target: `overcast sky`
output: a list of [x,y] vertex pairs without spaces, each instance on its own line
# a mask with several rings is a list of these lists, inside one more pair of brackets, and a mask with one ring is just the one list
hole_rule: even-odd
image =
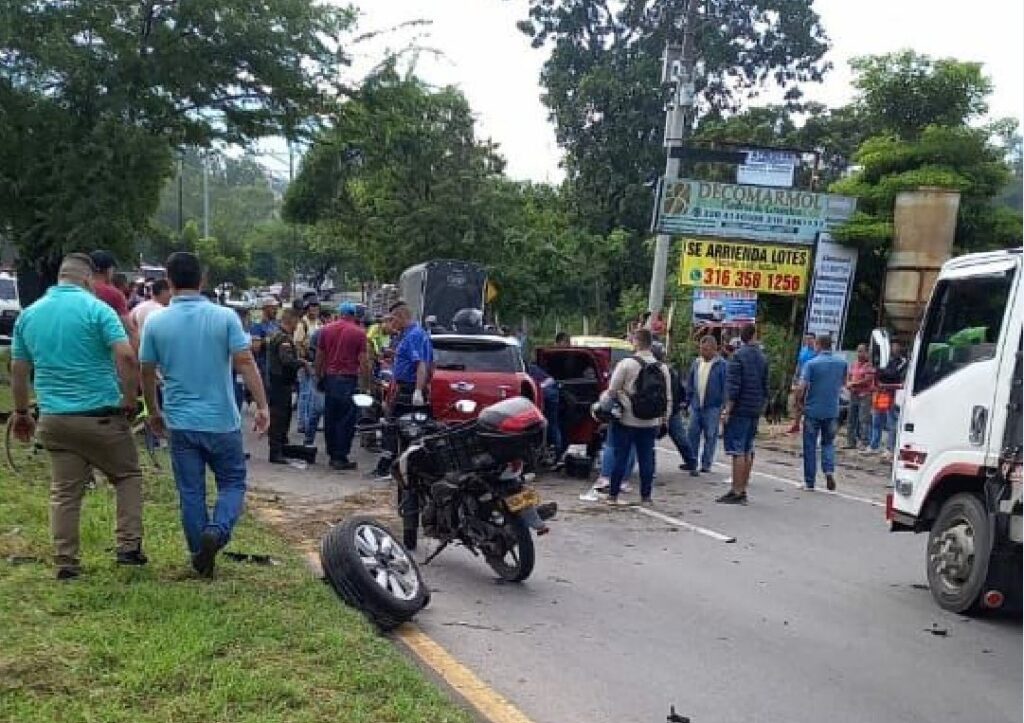
[[[527,0],[354,0],[361,7],[360,32],[387,28],[407,20],[424,19],[432,21],[419,42],[440,52],[440,56],[421,54],[416,65],[418,74],[432,84],[458,86],[467,97],[478,119],[478,135],[497,141],[508,162],[507,173],[513,178],[555,182],[563,177],[558,167],[560,156],[546,110],[540,100],[539,73],[548,51],[531,49],[528,38],[515,28],[515,23],[526,16]],[[848,102],[852,93],[848,59],[857,55],[882,53],[908,48],[934,56],[980,61],[996,86],[991,101],[991,116],[1024,118],[1024,5],[1022,0],[817,0],[814,4],[833,43],[829,56],[835,67],[823,83],[804,86],[806,97],[836,106]],[[387,46],[398,47],[410,38],[409,31],[355,47],[354,73],[365,69]]]

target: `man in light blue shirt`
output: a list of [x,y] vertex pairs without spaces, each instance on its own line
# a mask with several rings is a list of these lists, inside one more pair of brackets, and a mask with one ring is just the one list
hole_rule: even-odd
[[845,360],[832,354],[832,338],[828,335],[821,335],[816,338],[817,355],[804,364],[797,394],[798,405],[802,407],[804,412],[803,450],[805,488],[814,490],[816,474],[816,449],[820,435],[822,453],[822,470],[826,477],[827,488],[831,491],[835,490],[835,437],[838,425],[839,397],[847,376],[847,364]]
[[[179,492],[182,522],[194,569],[202,576],[212,576],[217,552],[226,545],[243,508],[246,485],[246,471],[239,411],[235,399],[232,368],[240,372],[257,406],[254,429],[262,435],[270,421],[264,387],[246,336],[236,312],[211,302],[200,293],[203,271],[196,255],[180,251],[169,256],[166,266],[173,297],[168,308],[146,321],[140,354],[144,392],[154,432],[162,434],[169,429],[172,464]],[[218,493],[211,519],[207,508],[205,475],[207,464],[213,470]],[[163,406],[159,404],[156,391],[157,368],[164,379]]]
[[[52,461],[51,498],[51,523],[58,580],[69,580],[79,576],[79,522],[83,495],[93,467],[100,469],[115,486],[117,505],[117,564],[144,565],[147,560],[141,549],[142,529],[142,478],[135,444],[128,421],[136,406],[137,379],[135,355],[120,320],[112,308],[91,293],[95,269],[88,255],[70,253],[61,264],[57,285],[21,313],[15,325],[12,348],[12,391],[14,399],[14,434],[24,443],[31,442],[34,434],[47,450]],[[28,407],[32,373],[40,414],[38,429]]]

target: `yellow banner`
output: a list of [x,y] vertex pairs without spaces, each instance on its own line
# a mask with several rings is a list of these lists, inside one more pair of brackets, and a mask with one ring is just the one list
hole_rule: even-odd
[[799,296],[806,295],[812,248],[793,245],[774,245],[737,241],[700,240],[685,238],[679,273],[679,285],[688,287],[753,291],[759,293]]

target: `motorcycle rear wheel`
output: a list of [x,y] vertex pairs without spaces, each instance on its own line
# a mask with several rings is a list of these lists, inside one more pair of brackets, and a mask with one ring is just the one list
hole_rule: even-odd
[[503,557],[489,556],[485,558],[488,564],[503,581],[510,582],[521,582],[526,580],[532,572],[535,562],[535,548],[530,529],[522,519],[516,516],[508,515],[506,519],[505,527],[511,532],[515,542],[506,552]]

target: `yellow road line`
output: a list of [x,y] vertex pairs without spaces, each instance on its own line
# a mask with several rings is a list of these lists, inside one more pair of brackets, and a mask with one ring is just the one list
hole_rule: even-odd
[[508,700],[490,687],[414,624],[406,623],[396,630],[396,637],[408,647],[411,652],[436,673],[450,686],[463,697],[490,723],[531,723],[531,721]]

